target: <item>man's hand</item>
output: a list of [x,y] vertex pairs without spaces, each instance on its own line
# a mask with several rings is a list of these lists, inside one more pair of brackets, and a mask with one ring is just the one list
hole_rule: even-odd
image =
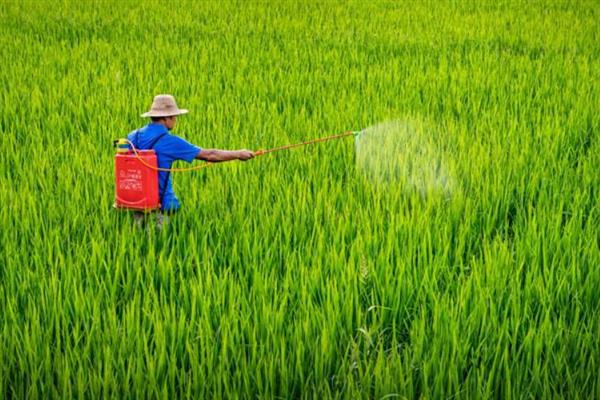
[[241,149],[243,150],[238,150],[238,159],[244,161],[248,160],[254,157],[255,155],[256,154],[252,151],[245,149]]

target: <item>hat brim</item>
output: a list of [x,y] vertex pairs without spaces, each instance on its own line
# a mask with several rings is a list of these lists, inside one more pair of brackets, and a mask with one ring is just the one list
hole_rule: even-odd
[[165,117],[176,116],[186,114],[190,111],[186,109],[178,109],[177,111],[173,112],[150,111],[149,111],[145,113],[141,114],[141,117]]

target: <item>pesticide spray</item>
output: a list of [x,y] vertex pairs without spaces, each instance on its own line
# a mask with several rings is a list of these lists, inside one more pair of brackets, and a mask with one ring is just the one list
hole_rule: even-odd
[[[261,156],[298,147],[344,138],[355,137],[355,144],[357,169],[362,171],[376,184],[394,185],[398,184],[407,192],[415,191],[424,196],[435,193],[448,196],[452,193],[453,183],[448,174],[447,167],[438,142],[424,126],[414,120],[386,122],[360,131],[349,131],[303,142],[255,151],[255,156]],[[179,172],[196,170],[215,165],[213,162],[187,168],[158,168],[156,155],[153,150],[138,150],[128,139],[119,139],[114,142],[117,152],[115,159],[115,208],[150,212],[160,208],[158,193],[158,171]]]
[[391,186],[398,187],[406,193],[416,192],[422,196],[440,194],[449,197],[452,193],[455,185],[450,173],[449,157],[444,153],[443,146],[435,132],[420,120],[413,118],[408,118],[403,120],[388,121],[365,129],[357,136],[355,141],[357,169],[363,172],[370,181],[379,186]]

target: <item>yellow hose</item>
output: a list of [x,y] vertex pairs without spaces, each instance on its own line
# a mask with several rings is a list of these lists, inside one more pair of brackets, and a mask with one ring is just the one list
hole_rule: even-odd
[[[260,156],[278,151],[290,149],[296,147],[317,143],[358,134],[356,133],[358,132],[348,131],[341,134],[334,135],[303,142],[262,150],[255,151],[255,156]],[[131,147],[137,159],[145,166],[153,170],[165,172],[183,172],[197,170],[215,165],[215,162],[207,162],[204,164],[192,167],[180,168],[165,168],[155,167],[149,164],[140,156],[138,151],[131,141],[125,139],[126,141]]]

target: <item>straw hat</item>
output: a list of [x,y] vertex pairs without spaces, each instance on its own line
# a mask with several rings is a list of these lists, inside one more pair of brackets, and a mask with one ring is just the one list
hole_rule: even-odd
[[166,117],[180,115],[188,113],[188,109],[179,109],[177,105],[173,96],[166,94],[162,94],[155,96],[153,102],[149,111],[141,115],[143,117]]

